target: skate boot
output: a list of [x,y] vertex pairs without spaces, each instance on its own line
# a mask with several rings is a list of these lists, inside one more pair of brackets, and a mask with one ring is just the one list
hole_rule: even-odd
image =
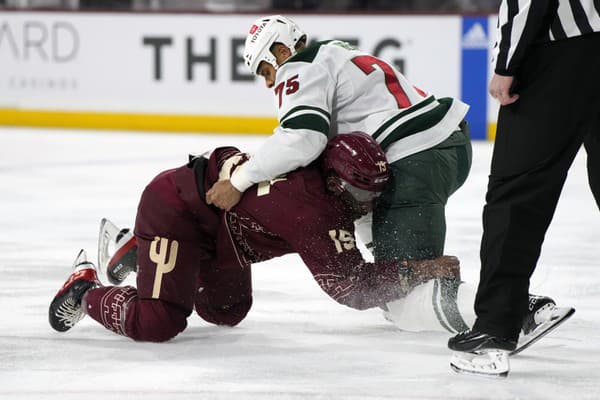
[[509,352],[513,351],[517,345],[516,340],[503,338],[477,331],[467,330],[449,339],[448,346],[451,350],[454,350],[451,360],[450,365],[455,372],[460,373],[472,374],[486,377],[503,378],[507,376],[509,371]]
[[116,249],[115,253],[110,259],[107,264],[106,269],[107,278],[112,284],[117,285],[121,284],[131,272],[137,272],[137,243],[135,238],[129,229],[121,229],[116,238]]
[[74,270],[52,301],[49,308],[49,321],[52,328],[60,332],[67,331],[85,316],[81,302],[85,293],[98,285],[96,269],[94,265],[87,260],[87,256],[84,250],[81,250],[74,262]]
[[[132,272],[137,272],[137,242],[132,232],[128,228],[120,229],[107,219],[102,219],[100,229],[98,255],[100,269],[106,271],[106,275],[111,284],[116,285],[120,285],[127,277]],[[113,248],[114,253],[111,257],[109,248]]]
[[514,350],[516,348],[517,344],[515,340],[506,339],[480,332],[471,330],[466,330],[449,339],[448,346],[451,350],[463,352],[475,353],[484,351],[490,349],[498,349],[510,351]]
[[528,312],[523,321],[522,329],[517,348],[510,353],[511,356],[519,353],[539,340],[574,314],[575,309],[571,307],[557,307],[553,299],[546,296],[539,296],[530,294],[529,299]]

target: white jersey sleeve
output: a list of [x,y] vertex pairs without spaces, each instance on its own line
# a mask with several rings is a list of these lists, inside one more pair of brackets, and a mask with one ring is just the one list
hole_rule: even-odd
[[244,191],[254,183],[271,180],[280,175],[305,166],[316,160],[325,148],[329,137],[331,113],[335,86],[332,76],[322,65],[304,62],[296,62],[288,64],[284,64],[279,68],[274,88],[278,110],[279,125],[274,132],[253,154],[250,160],[235,172],[231,179],[231,183],[237,190]]
[[236,170],[231,178],[231,183],[238,191],[244,191],[255,183],[272,180],[278,176],[309,164],[317,158],[325,148],[327,141],[327,137],[321,134],[317,134],[309,130],[288,130],[278,127],[273,135],[268,138],[252,155],[249,161]]

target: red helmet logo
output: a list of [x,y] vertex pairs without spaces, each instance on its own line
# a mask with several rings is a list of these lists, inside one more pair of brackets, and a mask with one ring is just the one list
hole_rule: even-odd
[[254,24],[250,29],[249,34],[254,34],[258,28],[258,26]]

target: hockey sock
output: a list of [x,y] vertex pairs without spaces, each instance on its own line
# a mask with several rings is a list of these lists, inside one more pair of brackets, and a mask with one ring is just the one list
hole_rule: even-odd
[[451,279],[434,279],[416,287],[405,297],[387,304],[386,317],[402,330],[411,331],[447,331],[454,333],[465,330],[472,326],[475,319],[474,304],[476,289],[473,285]]
[[126,332],[126,314],[128,306],[132,300],[137,299],[137,291],[134,287],[128,286],[121,287],[119,286],[108,286],[90,290],[87,292],[83,299],[85,312],[92,318],[101,324],[106,328],[116,333],[124,336],[128,336]]
[[157,299],[139,299],[136,288],[129,286],[110,286],[89,290],[84,297],[85,311],[88,315],[108,329],[118,334],[140,341],[161,342],[169,340],[185,329],[187,325],[187,318],[191,311]]

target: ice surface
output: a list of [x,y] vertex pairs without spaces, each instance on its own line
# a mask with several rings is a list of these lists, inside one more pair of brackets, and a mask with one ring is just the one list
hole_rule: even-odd
[[[339,305],[323,294],[297,256],[291,255],[254,266],[255,303],[246,320],[236,328],[213,327],[192,316],[187,330],[167,344],[137,343],[110,333],[87,317],[68,333],[53,332],[47,321],[48,304],[70,271],[71,263],[80,247],[95,255],[99,219],[106,216],[121,225],[132,225],[141,189],[159,171],[185,163],[189,152],[201,152],[223,144],[232,144],[250,150],[265,137],[237,135],[186,135],[0,128],[0,399],[236,399],[600,399],[600,274],[598,269],[600,216],[587,186],[584,151],[579,154],[569,176],[532,283],[532,292],[551,295],[560,303],[576,306],[577,312],[573,318],[523,354],[512,359],[509,379],[497,381],[454,374],[449,368],[448,333],[403,333],[383,319],[379,310],[357,311]],[[473,170],[465,186],[451,198],[448,208],[448,234],[446,252],[461,257],[463,279],[477,282],[481,216],[492,145],[481,142],[474,144]]]

